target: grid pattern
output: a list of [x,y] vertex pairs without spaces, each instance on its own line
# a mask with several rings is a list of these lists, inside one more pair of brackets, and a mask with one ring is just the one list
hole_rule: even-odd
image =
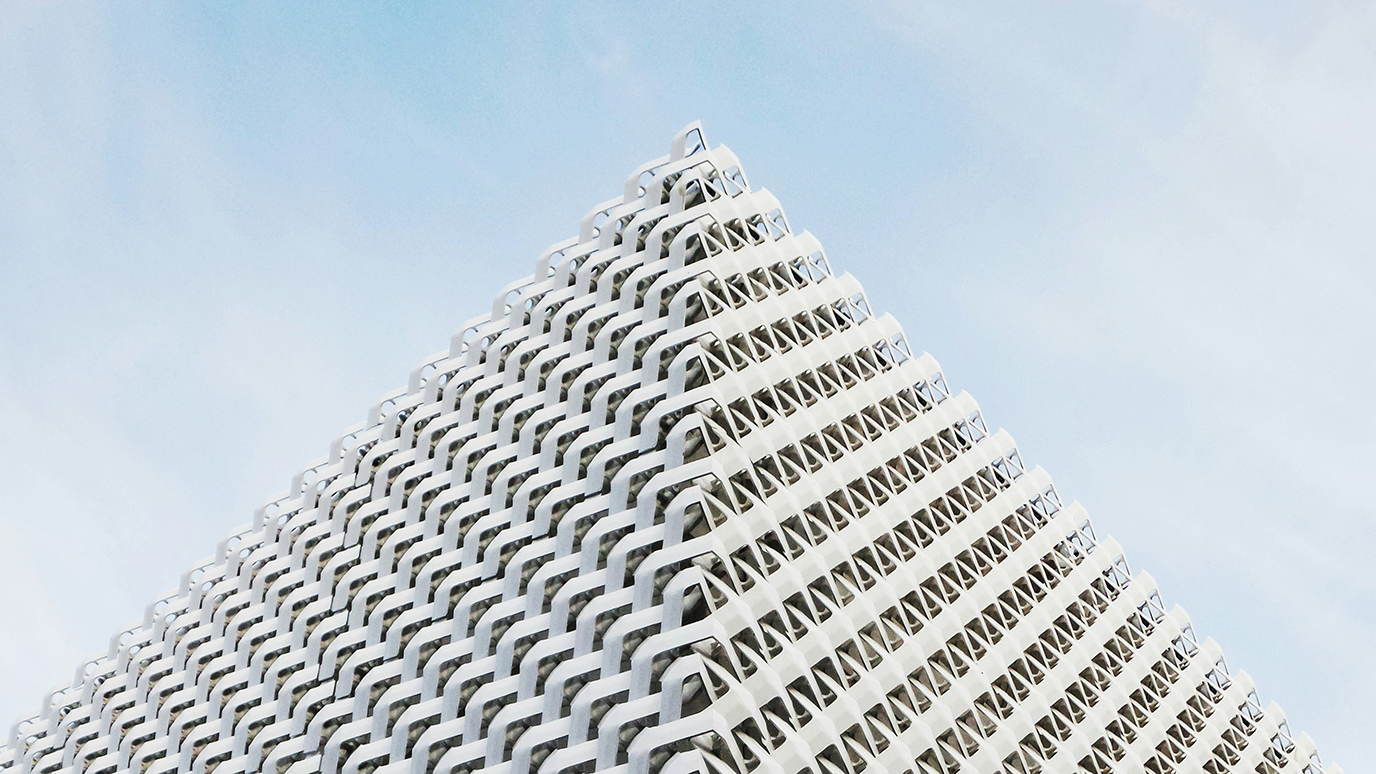
[[999,772],[1326,772],[1307,736],[1292,737],[1277,705],[1262,706],[1246,674],[1230,674],[1215,643],[1197,640],[1183,610],[1166,608],[1148,575],[1132,576],[1115,542],[1098,538],[1080,506],[1063,504],[1043,470],[1026,468],[1007,433],[988,431],[973,398],[951,392],[931,356],[914,356],[893,317],[873,315],[855,278],[834,274],[814,237],[793,231],[770,193],[752,190],[730,150],[708,147],[696,123],[674,138],[670,155],[635,170],[621,195],[583,218],[578,236],[548,250],[531,277],[504,288],[489,315],[473,322],[307,470],[149,610],[9,734],[0,769],[20,773],[370,774],[577,772],[817,774]]

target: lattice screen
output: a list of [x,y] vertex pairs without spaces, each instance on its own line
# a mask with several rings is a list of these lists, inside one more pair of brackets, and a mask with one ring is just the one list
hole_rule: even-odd
[[973,398],[951,392],[931,356],[914,356],[894,318],[873,315],[855,278],[834,274],[816,239],[793,231],[770,193],[752,190],[730,150],[709,148],[696,124],[675,138],[670,155],[635,170],[621,196],[589,213],[573,238],[540,257],[534,276],[506,287],[493,306],[376,408],[203,563],[45,701],[41,716],[18,722],[0,753],[0,769],[17,772],[282,773],[602,772],[812,774],[996,772],[1341,772],[1321,765],[1307,736],[1292,737],[1277,706],[1262,706],[1247,675],[1230,673],[1213,641],[1198,642],[1183,610],[1165,608],[1149,576],[1132,577],[1116,543],[1096,536],[1080,506],[1062,502],[1044,471],[1025,468],[1009,435],[988,430]]

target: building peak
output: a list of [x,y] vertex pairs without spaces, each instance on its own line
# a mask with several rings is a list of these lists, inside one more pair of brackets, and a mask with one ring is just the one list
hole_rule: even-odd
[[0,754],[0,771],[165,774],[555,772],[839,774],[993,772],[1325,772],[1307,735],[1292,736],[1278,707],[1261,703],[1247,675],[1230,672],[1216,643],[1197,638],[1183,610],[1165,605],[1148,575],[1133,576],[1115,542],[1098,537],[1081,505],[1063,501],[1044,470],[1026,467],[1009,434],[989,429],[973,397],[952,391],[934,358],[912,351],[897,320],[873,313],[857,280],[835,273],[816,238],[793,230],[774,196],[751,188],[737,158],[725,147],[710,148],[696,121],[673,138],[669,155],[635,169],[621,197],[591,209],[572,237],[543,252],[533,274],[500,290],[488,315],[474,319],[353,428],[202,562],[45,701],[41,715],[17,722]]

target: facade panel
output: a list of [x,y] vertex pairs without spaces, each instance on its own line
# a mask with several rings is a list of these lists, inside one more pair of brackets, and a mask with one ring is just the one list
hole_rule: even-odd
[[286,773],[577,772],[818,774],[996,772],[1326,772],[1307,736],[1292,736],[1277,705],[1262,705],[1247,675],[1231,673],[1215,643],[1197,639],[1183,610],[1165,607],[1149,575],[1132,575],[1116,542],[1098,537],[1080,505],[1063,502],[1043,470],[1025,467],[1009,434],[990,431],[971,396],[952,392],[933,358],[912,353],[896,320],[874,314],[854,277],[835,274],[815,238],[792,230],[773,196],[750,187],[736,158],[691,126],[674,139],[671,154],[635,170],[621,195],[584,217],[578,235],[540,256],[534,275],[502,289],[490,314],[472,322],[304,472],[146,612],[10,734],[0,768],[18,774],[147,772]]

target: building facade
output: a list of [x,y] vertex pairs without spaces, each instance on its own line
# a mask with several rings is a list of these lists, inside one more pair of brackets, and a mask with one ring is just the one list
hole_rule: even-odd
[[1115,541],[1097,536],[1081,506],[1063,501],[1043,470],[1025,467],[1009,434],[989,429],[970,395],[952,391],[932,357],[913,353],[893,317],[873,314],[856,279],[834,272],[815,238],[792,230],[775,198],[750,186],[730,150],[709,147],[695,124],[674,139],[670,155],[635,170],[621,195],[583,218],[578,235],[541,255],[533,276],[504,288],[488,314],[469,325],[308,468],[132,625],[10,733],[0,758],[4,773],[426,774],[560,772],[824,774],[952,774],[956,772],[1229,772],[1341,774],[1320,762],[1309,737],[1292,735],[1278,706],[1262,704],[1246,674],[1230,672],[1216,644],[1197,638],[1183,610],[1166,607],[1147,574],[1132,575]]

